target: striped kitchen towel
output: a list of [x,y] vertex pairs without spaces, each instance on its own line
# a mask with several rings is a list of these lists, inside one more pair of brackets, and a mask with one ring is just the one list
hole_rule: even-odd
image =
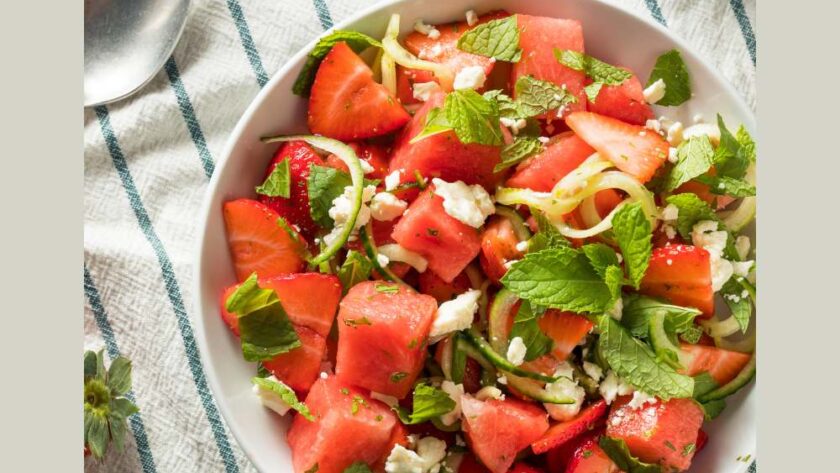
[[[118,103],[85,110],[84,235],[85,349],[105,348],[110,359],[122,354],[134,360],[134,389],[130,395],[142,411],[131,418],[126,451],[121,455],[111,455],[102,463],[86,461],[88,471],[127,472],[255,472],[226,427],[207,384],[192,325],[191,273],[198,230],[195,217],[228,135],[251,100],[288,58],[325,29],[376,0],[194,0],[182,40],[162,71],[134,97]],[[652,17],[686,40],[733,84],[750,106],[755,107],[755,0],[713,0],[698,2],[671,0],[611,0],[629,10]]]

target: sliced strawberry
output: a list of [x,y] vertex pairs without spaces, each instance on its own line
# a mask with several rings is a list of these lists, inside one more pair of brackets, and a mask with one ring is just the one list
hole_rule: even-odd
[[669,147],[668,143],[658,134],[641,126],[628,124],[617,119],[590,112],[576,112],[569,114],[566,118],[566,122],[577,135],[600,153],[604,158],[608,159],[619,169],[630,174],[643,183],[647,182],[667,159]]
[[689,245],[671,245],[654,249],[646,273],[641,282],[640,292],[652,296],[662,297],[678,305],[694,307],[702,311],[704,316],[710,316],[714,314],[714,294],[712,288],[711,272],[709,260],[711,255],[705,249]]
[[326,339],[314,331],[304,326],[294,326],[302,345],[267,361],[263,362],[263,366],[277,378],[292,388],[297,391],[308,391],[319,375],[321,364],[326,352]]
[[309,102],[308,124],[311,132],[344,141],[355,140],[388,134],[400,128],[410,120],[410,116],[396,99],[384,86],[374,81],[372,71],[352,49],[343,42],[338,42],[324,59],[319,68],[313,85]]
[[551,190],[557,182],[574,170],[596,151],[573,132],[565,132],[553,138],[540,154],[520,165],[513,176],[505,184],[510,187],[529,188],[536,191],[547,192]]
[[606,417],[608,406],[604,400],[599,400],[581,411],[576,418],[568,421],[559,423],[552,425],[546,433],[538,440],[531,445],[534,453],[540,454],[552,449],[557,448],[571,441],[586,432],[593,430],[596,426],[596,424]]
[[513,225],[509,219],[501,217],[493,217],[481,233],[481,243],[480,264],[486,275],[493,281],[498,283],[507,271],[507,263],[523,258],[523,252],[516,249],[519,240],[514,231]]
[[693,345],[682,343],[680,359],[684,366],[684,373],[691,376],[706,372],[721,386],[727,383],[736,377],[751,358],[750,354],[721,349],[711,346]]
[[612,461],[603,449],[599,446],[597,437],[593,437],[580,445],[574,453],[571,460],[568,465],[565,473],[621,473],[622,470]]
[[313,235],[318,228],[311,218],[309,205],[307,180],[310,173],[311,165],[324,165],[324,161],[309,145],[302,141],[287,142],[278,149],[266,170],[265,177],[269,176],[277,165],[285,160],[289,160],[290,180],[290,194],[288,198],[259,195],[259,200],[276,212],[290,223],[299,227],[302,233],[308,236]]
[[436,299],[439,304],[453,299],[471,288],[471,284],[467,274],[463,272],[457,276],[452,282],[448,283],[440,278],[433,271],[426,271],[419,274],[419,291],[424,294],[430,295]]
[[696,444],[695,455],[701,451],[705,447],[708,442],[708,435],[705,431],[701,429],[698,433],[698,438],[697,436]]
[[244,281],[255,271],[259,277],[269,277],[283,274],[299,272],[303,267],[304,262],[298,253],[299,245],[286,231],[277,224],[280,215],[260,202],[248,199],[240,199],[224,203],[223,210],[229,246],[238,281]]
[[[587,109],[592,112],[612,117],[636,125],[644,126],[647,120],[654,118],[654,113],[645,100],[643,94],[643,88],[636,75],[634,75],[619,85],[606,85],[602,87],[594,102],[590,101],[587,104]],[[588,79],[588,83],[593,82]]]
[[[388,151],[383,145],[364,143],[361,142],[357,143],[347,143],[356,153],[359,158],[369,164],[374,170],[364,176],[371,179],[384,179],[388,171]],[[349,173],[349,169],[343,161],[335,155],[330,154],[326,160],[326,165]]]
[[236,314],[226,311],[226,302],[230,295],[240,286],[238,284],[226,288],[221,295],[220,306],[220,313],[222,318],[225,323],[238,338],[240,334],[238,326],[238,319]]
[[564,312],[554,309],[550,309],[539,319],[538,323],[541,330],[554,341],[554,346],[552,352],[553,355],[560,360],[565,360],[576,346],[583,340],[593,327],[593,323],[585,317],[581,315],[569,312]]
[[341,294],[341,284],[336,276],[316,273],[300,273],[273,277],[259,280],[260,287],[274,290],[289,318],[297,326],[305,326],[325,338],[329,333],[336,315]]

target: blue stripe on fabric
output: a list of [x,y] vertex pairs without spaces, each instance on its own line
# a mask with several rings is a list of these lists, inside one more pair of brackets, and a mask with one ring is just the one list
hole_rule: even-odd
[[215,166],[200,125],[198,121],[192,104],[181,79],[179,70],[173,56],[170,56],[165,65],[165,69],[179,105],[183,118],[186,123],[191,137],[198,151],[199,156],[202,162],[205,173],[208,179],[212,176]]
[[666,27],[668,26],[665,18],[657,1],[658,0],[645,0],[646,5],[654,19],[662,25]]
[[233,454],[216,406],[207,384],[206,378],[195,341],[194,333],[187,314],[171,261],[160,239],[157,234],[141,199],[116,136],[111,125],[107,107],[98,105],[95,109],[100,125],[101,131],[108,147],[114,166],[120,178],[127,197],[143,233],[156,254],[172,308],[176,315],[178,325],[195,385],[215,438],[215,441],[228,473],[238,473],[239,469]]
[[264,68],[260,57],[257,50],[241,6],[237,0],[228,0],[227,3],[230,13],[233,18],[240,36],[240,40],[245,50],[260,87],[262,87],[268,82],[269,78]]
[[754,66],[756,65],[756,39],[749,18],[747,14],[742,0],[730,0],[729,2],[738,22],[751,59]]
[[325,0],[313,0],[314,7],[318,16],[320,22],[324,30],[331,28],[334,24],[331,14]]
[[[85,264],[84,269],[84,291],[93,312],[95,321],[103,337],[109,357],[112,361],[121,355],[115,337],[115,336],[101,301],[100,296],[89,271]],[[156,473],[156,467],[152,452],[150,448],[143,420],[140,411],[128,417],[135,440],[137,450],[144,473]],[[133,389],[125,395],[133,404],[137,404]]]

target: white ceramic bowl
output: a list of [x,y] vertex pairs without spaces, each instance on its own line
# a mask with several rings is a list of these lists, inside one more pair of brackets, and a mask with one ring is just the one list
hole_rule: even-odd
[[[195,326],[208,381],[227,424],[254,465],[262,472],[292,472],[290,452],[285,440],[287,421],[264,409],[251,391],[250,378],[255,374],[255,366],[243,360],[239,345],[220,318],[218,305],[220,292],[235,281],[226,241],[222,211],[222,203],[233,198],[254,197],[253,188],[260,179],[277,145],[265,146],[258,139],[263,136],[306,131],[305,101],[291,93],[292,84],[314,41],[299,52],[276,74],[253,101],[233,131],[210,183],[199,222],[201,237],[195,268]],[[415,19],[422,18],[431,24],[463,19],[465,10],[474,8],[480,13],[499,8],[518,13],[578,19],[584,24],[586,52],[608,62],[628,66],[645,79],[658,55],[672,48],[680,50],[691,74],[695,98],[678,110],[668,108],[667,115],[688,122],[696,112],[710,118],[718,111],[732,125],[743,123],[750,131],[755,132],[754,118],[735,90],[684,43],[658,24],[598,0],[448,0],[444,2],[428,0],[391,0],[365,10],[338,25],[337,29],[355,30],[382,38],[390,13],[402,14],[402,32],[409,31]],[[755,459],[757,401],[752,384],[728,402],[728,407],[721,417],[706,426],[711,441],[695,461],[691,471],[707,473],[743,473],[749,466],[736,458],[749,454]]]

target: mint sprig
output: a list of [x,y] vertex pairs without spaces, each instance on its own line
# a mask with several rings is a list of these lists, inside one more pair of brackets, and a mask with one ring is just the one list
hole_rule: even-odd
[[351,185],[352,181],[349,174],[338,169],[322,166],[314,165],[310,167],[310,173],[307,180],[307,186],[311,217],[315,223],[327,230],[331,229],[334,225],[333,219],[329,215],[329,210],[332,206],[332,202],[338,197],[343,194],[345,188]]
[[721,289],[720,293],[729,309],[733,318],[737,321],[742,333],[746,333],[749,327],[753,310],[753,304],[747,288],[743,285],[746,281],[740,283],[737,277],[731,277],[724,285]]
[[703,135],[693,137],[681,143],[677,149],[677,154],[678,160],[671,170],[665,181],[665,191],[672,191],[681,185],[707,172],[712,166],[715,153],[708,136]]
[[594,82],[585,87],[585,92],[589,101],[594,103],[603,85],[619,85],[628,79],[632,77],[632,73],[624,69],[614,66],[581,52],[570,50],[562,50],[554,48],[554,54],[558,62],[574,70],[581,71]]
[[665,106],[678,106],[685,102],[691,98],[691,87],[689,73],[679,51],[674,48],[658,57],[646,86],[649,86],[661,78],[666,86],[664,97],[655,103],[658,105]]
[[443,415],[451,411],[455,408],[456,404],[447,393],[440,389],[425,383],[418,383],[414,389],[412,399],[412,412],[409,413],[407,409],[400,407],[396,407],[395,410],[403,423],[408,425],[421,423]]
[[502,148],[500,163],[494,167],[494,172],[497,173],[516,165],[530,157],[538,154],[543,151],[543,145],[537,138],[527,136],[518,137],[510,144]]
[[639,202],[625,205],[617,211],[613,218],[613,232],[623,256],[625,267],[630,283],[637,289],[647,269],[651,255],[652,249],[651,239],[652,235],[652,227]]
[[381,42],[362,33],[351,31],[336,30],[332,33],[320,39],[308,56],[292,88],[293,94],[304,97],[308,97],[318,69],[322,61],[336,43],[341,42],[345,42],[353,50],[357,53],[359,53],[370,47],[382,47]]
[[350,250],[347,254],[345,260],[339,269],[337,275],[342,285],[343,293],[346,294],[349,289],[361,282],[368,280],[373,269],[373,263],[363,254],[354,250]]
[[577,102],[577,97],[566,89],[551,82],[538,79],[528,75],[520,76],[515,85],[515,101],[517,110],[522,114],[522,118],[526,118],[535,117],[560,108]]
[[725,195],[740,198],[754,196],[756,195],[756,187],[745,180],[722,176],[703,175],[696,178],[695,180],[708,186],[711,193],[717,195]]
[[271,173],[260,186],[254,188],[257,194],[273,197],[290,198],[291,183],[289,158],[287,157],[275,166]]
[[661,300],[632,293],[624,298],[621,322],[628,330],[632,336],[640,338],[648,338],[650,318],[657,313],[664,312],[666,317],[665,329],[672,334],[683,334],[691,330],[694,326],[693,321],[702,312],[694,308],[678,306]]
[[715,150],[714,161],[717,176],[738,179],[743,179],[750,164],[756,160],[756,149],[754,141],[742,124],[733,136],[726,126],[722,117],[718,114],[717,119],[718,125],[721,135],[719,147]]
[[455,90],[446,96],[443,109],[433,108],[427,115],[423,130],[410,140],[412,144],[434,135],[452,130],[463,144],[476,143],[485,145],[498,146],[503,145],[503,138],[501,130],[499,106],[497,101],[483,96],[472,90]]
[[479,25],[461,35],[457,43],[458,49],[470,53],[482,56],[494,58],[501,61],[518,62],[522,56],[519,47],[520,35],[515,15],[504,18],[493,20]]
[[121,356],[114,359],[108,369],[105,368],[103,350],[98,352],[86,351],[83,357],[84,379],[84,444],[96,459],[103,459],[112,441],[117,451],[123,452],[127,430],[127,418],[140,411],[138,407],[124,396],[131,390],[131,361]]

